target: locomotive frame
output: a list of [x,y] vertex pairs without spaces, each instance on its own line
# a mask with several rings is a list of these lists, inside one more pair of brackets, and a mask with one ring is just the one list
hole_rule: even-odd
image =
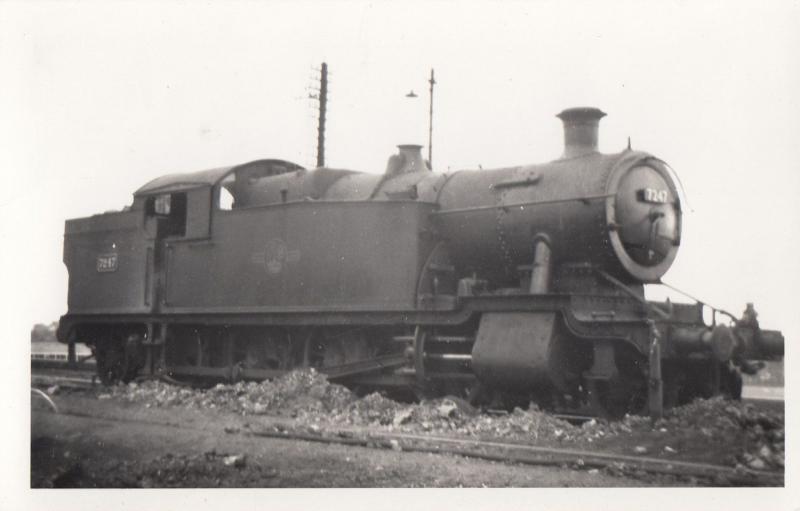
[[[653,415],[698,396],[741,395],[740,371],[754,371],[752,360],[782,357],[784,340],[779,332],[760,329],[752,306],[729,326],[703,323],[703,304],[652,303],[644,299],[644,283],[658,283],[674,258],[680,243],[680,199],[668,166],[649,154],[628,149],[614,156],[597,153],[597,127],[602,111],[579,107],[558,114],[565,123],[565,154],[549,164],[435,175],[422,159],[419,146],[402,145],[382,175],[327,168],[307,169],[283,160],[260,160],[237,166],[156,179],[135,192],[133,204],[124,211],[66,221],[64,261],[70,272],[69,311],[61,320],[57,336],[70,345],[81,341],[92,347],[103,382],[127,381],[139,374],[226,380],[272,378],[296,367],[315,367],[334,379],[355,387],[400,389],[419,395],[465,393],[474,401],[508,405],[532,401],[561,412],[612,416],[649,411]],[[226,194],[234,199],[231,209],[223,206]]]

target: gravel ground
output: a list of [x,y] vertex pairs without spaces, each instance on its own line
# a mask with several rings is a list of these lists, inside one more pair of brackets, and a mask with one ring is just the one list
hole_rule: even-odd
[[620,476],[600,470],[574,470],[569,468],[528,466],[489,462],[456,456],[395,451],[391,449],[370,449],[278,439],[268,439],[238,434],[248,423],[279,420],[289,425],[293,420],[242,416],[216,411],[195,410],[187,408],[149,408],[139,403],[99,400],[95,396],[63,393],[54,397],[63,413],[56,414],[38,406],[32,413],[31,486],[35,488],[176,488],[255,487],[272,488],[461,487],[592,487],[643,486],[658,484],[653,481]]
[[215,410],[251,417],[270,416],[292,418],[298,427],[345,426],[368,426],[379,431],[445,435],[519,442],[528,444],[587,448],[594,447],[608,451],[745,467],[757,470],[783,471],[785,454],[784,410],[763,409],[748,403],[728,401],[718,398],[702,400],[668,411],[663,419],[655,423],[644,417],[628,416],[619,422],[591,421],[577,426],[538,410],[533,404],[526,410],[518,408],[507,414],[496,416],[480,414],[461,399],[445,398],[413,404],[399,403],[376,393],[359,398],[345,387],[328,382],[324,375],[311,369],[293,372],[272,381],[222,384],[206,390],[191,389],[154,381],[116,386],[101,394],[97,398],[140,404],[146,407]]

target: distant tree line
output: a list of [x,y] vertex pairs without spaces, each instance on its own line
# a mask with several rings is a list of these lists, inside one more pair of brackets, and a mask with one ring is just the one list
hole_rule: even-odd
[[55,321],[48,325],[42,324],[35,324],[31,331],[31,343],[42,342],[57,342],[56,331],[59,322]]

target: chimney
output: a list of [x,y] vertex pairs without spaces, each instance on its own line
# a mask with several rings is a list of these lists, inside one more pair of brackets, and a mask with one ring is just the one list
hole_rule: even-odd
[[582,156],[598,152],[598,128],[599,120],[607,114],[596,108],[590,107],[576,107],[567,109],[557,115],[563,122],[564,127],[565,145],[564,153],[561,158],[570,158]]
[[399,153],[391,156],[388,161],[386,173],[389,175],[395,175],[404,173],[417,172],[426,170],[430,170],[423,158],[421,152],[421,145],[411,144],[406,144],[402,145],[398,145]]

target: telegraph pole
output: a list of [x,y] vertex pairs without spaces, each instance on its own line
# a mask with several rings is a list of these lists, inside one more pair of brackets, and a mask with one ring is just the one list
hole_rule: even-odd
[[428,161],[431,168],[433,168],[432,151],[432,143],[433,121],[433,95],[435,82],[434,75],[434,71],[435,70],[431,69],[431,73],[429,81],[430,87],[429,122],[429,133],[428,156]]
[[325,164],[325,132],[326,112],[328,75],[327,63],[323,62],[321,66],[320,88],[319,99],[319,112],[318,129],[317,152],[317,167],[323,167]]

